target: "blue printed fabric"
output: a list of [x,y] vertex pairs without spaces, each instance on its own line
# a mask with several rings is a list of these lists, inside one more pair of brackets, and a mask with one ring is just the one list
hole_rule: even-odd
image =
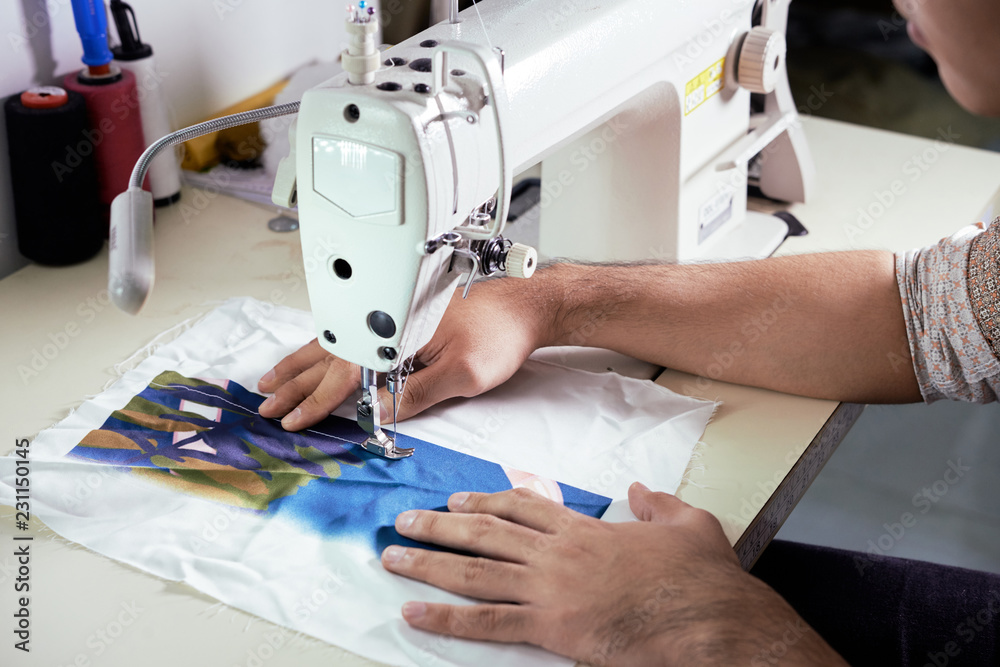
[[[358,445],[366,436],[355,422],[332,416],[310,429],[297,433],[286,432],[277,420],[260,417],[256,411],[264,398],[231,381],[192,379],[168,371],[159,375],[125,407],[112,413],[100,429],[89,432],[68,456],[127,469],[130,475],[189,494],[266,516],[279,515],[325,536],[361,540],[379,552],[387,545],[408,543],[392,528],[397,514],[408,509],[444,509],[449,495],[459,491],[496,492],[512,488],[511,479],[520,480],[528,475],[398,433],[397,444],[416,449],[413,457],[392,461],[370,454]],[[611,500],[561,483],[547,483],[569,508],[600,518]]]

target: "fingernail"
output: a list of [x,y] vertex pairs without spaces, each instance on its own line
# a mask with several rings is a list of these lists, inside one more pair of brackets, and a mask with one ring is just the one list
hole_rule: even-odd
[[391,418],[391,409],[386,406],[384,398],[380,398],[379,402],[380,416],[380,421],[384,422]]
[[405,530],[411,526],[417,515],[416,511],[411,510],[402,513],[397,517],[396,524],[397,530]]
[[267,383],[272,381],[276,376],[275,370],[271,369],[265,374],[260,378],[259,383]]
[[395,563],[401,560],[405,554],[406,549],[402,547],[394,545],[389,546],[383,551],[382,556],[383,561],[387,563]]
[[638,490],[641,491],[648,492],[649,490],[650,489],[640,482],[636,481],[637,482],[634,482],[632,486]]
[[469,496],[469,492],[461,492],[452,495],[449,500],[449,506],[455,508],[461,507],[467,500]]
[[258,411],[265,409],[271,406],[274,402],[274,397],[269,395],[260,405]]
[[426,612],[426,604],[421,602],[406,602],[402,608],[402,613],[405,619],[414,621],[423,618]]
[[283,428],[287,429],[293,427],[298,421],[301,415],[301,408],[297,408],[284,417],[281,421]]

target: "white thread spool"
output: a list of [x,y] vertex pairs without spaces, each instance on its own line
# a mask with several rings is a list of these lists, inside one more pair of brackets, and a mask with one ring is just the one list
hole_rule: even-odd
[[[169,121],[161,85],[161,79],[156,70],[153,55],[133,60],[123,59],[115,48],[115,63],[133,73],[136,79],[137,100],[139,105],[146,147],[172,131]],[[175,151],[169,150],[164,152],[154,160],[149,171],[149,181],[156,207],[171,204],[179,199],[181,186],[179,162]]]

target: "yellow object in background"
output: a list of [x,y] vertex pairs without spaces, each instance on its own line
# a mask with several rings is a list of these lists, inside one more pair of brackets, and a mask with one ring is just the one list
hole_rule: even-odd
[[[184,143],[184,155],[181,166],[185,170],[200,171],[213,167],[224,159],[239,162],[258,160],[266,145],[260,136],[258,122],[208,134],[188,141]],[[286,79],[203,120],[204,121],[272,105],[277,94],[289,83]]]

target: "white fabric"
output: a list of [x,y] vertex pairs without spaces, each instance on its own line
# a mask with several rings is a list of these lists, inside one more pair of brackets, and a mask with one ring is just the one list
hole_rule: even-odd
[[[254,390],[257,379],[282,357],[313,338],[310,314],[247,299],[232,299],[171,343],[164,345],[100,396],[86,402],[59,424],[42,432],[32,444],[32,511],[54,531],[93,550],[167,579],[182,581],[223,602],[378,661],[405,665],[428,664],[537,665],[570,663],[537,648],[448,640],[410,629],[400,618],[399,608],[407,599],[459,603],[464,599],[385,572],[369,546],[299,531],[293,522],[265,518],[143,482],[110,468],[62,457],[163,371],[172,370],[190,377],[228,378]],[[401,425],[399,431],[444,446],[622,500],[630,483],[638,479],[655,489],[674,492],[715,406],[711,403],[679,396],[649,381],[571,369],[533,359],[507,384],[479,398],[451,401]],[[11,458],[0,459],[0,503],[14,505],[14,467]],[[631,517],[620,501],[606,516]]]

